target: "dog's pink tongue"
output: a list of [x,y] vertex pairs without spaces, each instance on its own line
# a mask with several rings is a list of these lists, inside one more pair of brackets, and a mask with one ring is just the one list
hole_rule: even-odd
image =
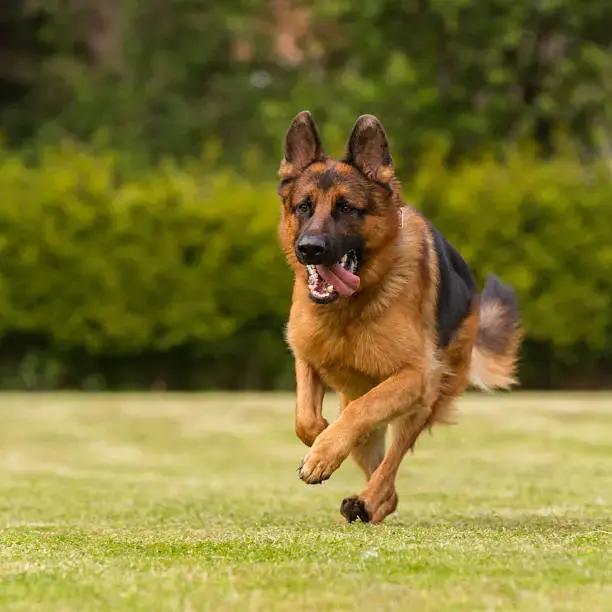
[[338,294],[343,297],[348,297],[354,294],[359,289],[360,283],[360,277],[346,269],[341,265],[336,263],[332,267],[328,267],[321,265],[316,266],[317,271],[324,280],[332,285]]

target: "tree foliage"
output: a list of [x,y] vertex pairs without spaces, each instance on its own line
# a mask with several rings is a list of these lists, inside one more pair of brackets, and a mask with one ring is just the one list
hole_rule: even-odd
[[12,144],[52,142],[66,135],[125,150],[132,165],[167,155],[198,155],[203,141],[218,141],[225,161],[237,165],[255,151],[268,173],[278,157],[279,139],[292,115],[307,107],[321,120],[327,139],[338,144],[356,115],[367,112],[379,115],[394,138],[398,160],[411,169],[418,154],[435,142],[444,142],[451,160],[461,155],[503,150],[509,142],[536,141],[546,154],[556,150],[559,136],[573,137],[587,156],[610,148],[612,77],[612,4],[606,1],[546,0],[479,0],[382,0],[378,2],[267,0],[212,2],[205,0],[151,0],[144,2],[109,0],[31,1],[10,0],[2,6],[5,36],[0,48],[1,121]]

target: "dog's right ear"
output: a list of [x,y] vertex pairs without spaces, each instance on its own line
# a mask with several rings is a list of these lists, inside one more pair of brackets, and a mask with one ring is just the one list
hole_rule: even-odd
[[316,125],[309,111],[302,111],[292,121],[285,137],[284,157],[279,168],[279,174],[281,181],[279,191],[294,178],[298,176],[303,170],[313,162],[325,159],[325,157]]
[[374,115],[362,115],[357,120],[353,128],[347,144],[344,161],[356,167],[368,178],[381,184],[389,187],[394,177],[394,173],[388,140],[383,127],[379,120]]

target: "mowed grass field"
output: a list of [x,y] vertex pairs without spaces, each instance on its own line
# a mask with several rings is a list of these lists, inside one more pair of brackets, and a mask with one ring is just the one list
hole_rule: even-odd
[[[458,403],[458,425],[438,428],[423,437],[402,466],[398,484],[400,511],[381,525],[345,524],[338,510],[342,498],[361,490],[362,477],[350,460],[323,486],[307,486],[297,479],[296,469],[305,449],[292,434],[293,397],[289,394],[48,394],[0,394],[0,609],[18,610],[612,610],[612,394],[526,394],[468,395]],[[333,416],[337,408],[331,396],[326,411]]]

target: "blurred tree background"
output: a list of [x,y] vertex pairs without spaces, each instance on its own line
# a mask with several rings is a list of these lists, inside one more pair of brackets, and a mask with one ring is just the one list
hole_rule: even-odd
[[291,281],[275,239],[279,210],[274,180],[284,133],[292,116],[306,107],[314,113],[329,153],[339,154],[356,115],[377,114],[386,126],[406,197],[427,214],[465,255],[480,281],[493,270],[518,289],[528,336],[522,360],[522,380],[530,387],[591,387],[612,385],[612,109],[612,3],[604,0],[381,0],[377,2],[270,0],[4,0],[0,7],[0,386],[7,388],[280,388],[292,385],[291,360],[282,338]]

